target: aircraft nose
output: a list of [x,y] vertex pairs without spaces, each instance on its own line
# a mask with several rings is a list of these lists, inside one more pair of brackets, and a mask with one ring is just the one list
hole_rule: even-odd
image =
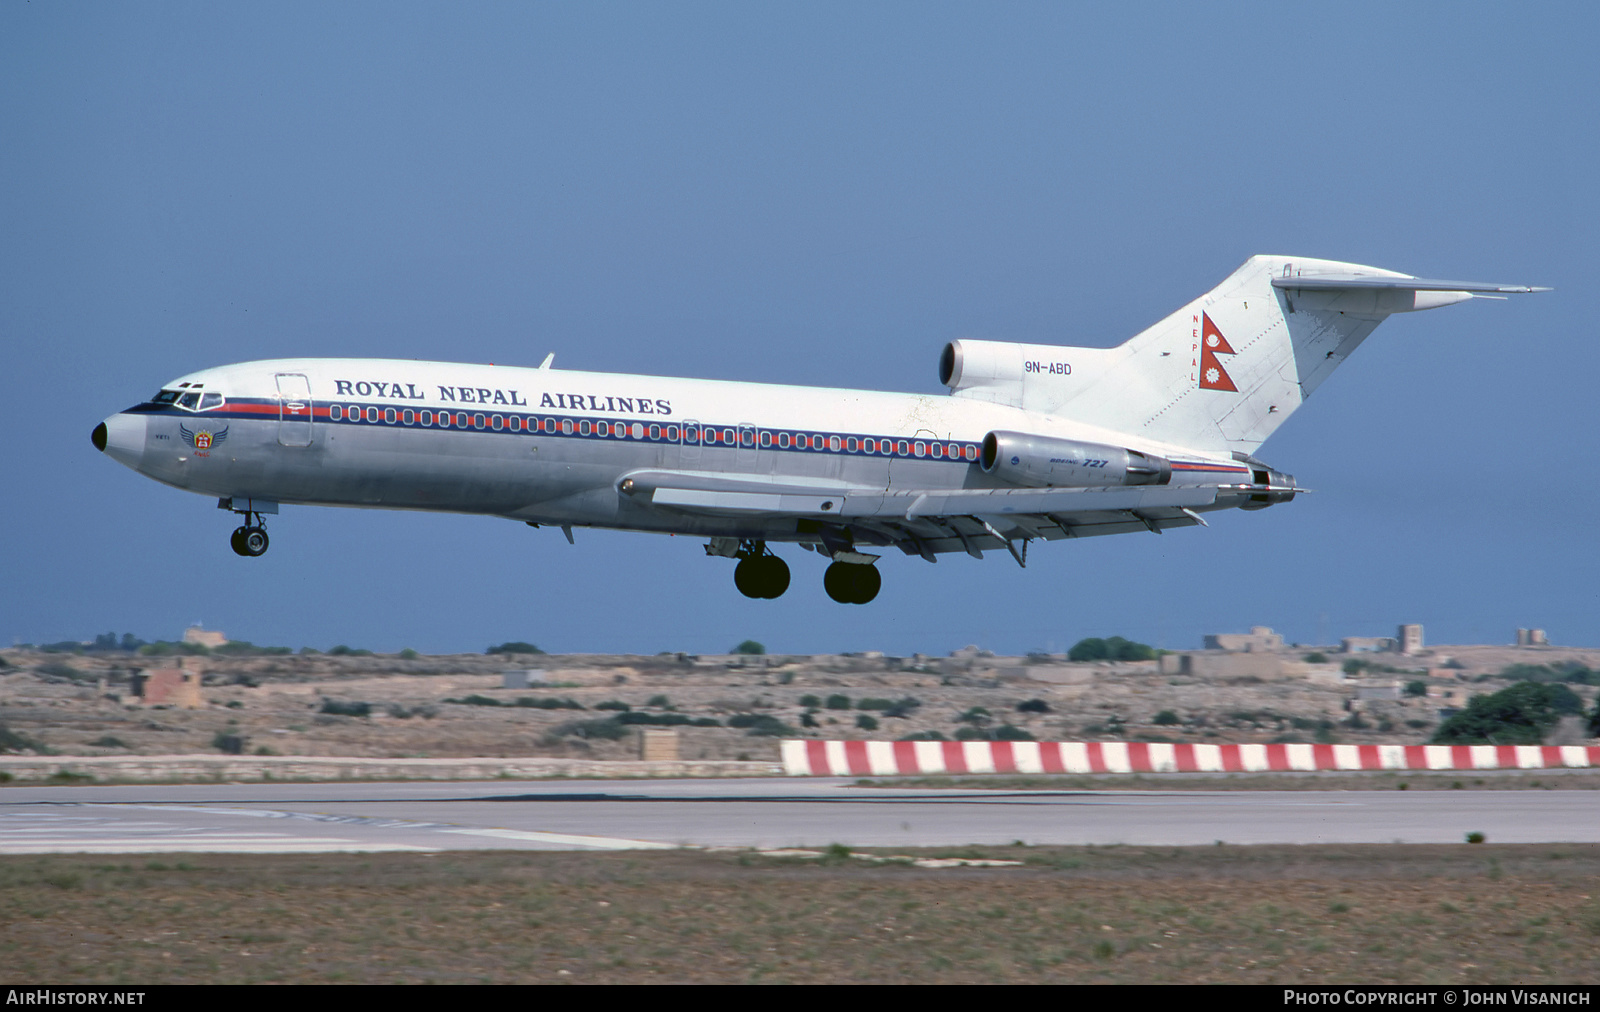
[[145,451],[147,428],[147,416],[118,413],[107,418],[92,431],[91,439],[96,448],[124,465],[137,469],[142,462]]

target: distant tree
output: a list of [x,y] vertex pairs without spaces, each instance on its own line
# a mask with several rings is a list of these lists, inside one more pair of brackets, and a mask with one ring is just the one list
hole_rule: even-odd
[[1305,663],[1320,664],[1328,663],[1328,658],[1323,652],[1313,652],[1305,655],[1303,659]]
[[1496,693],[1471,697],[1466,708],[1441,724],[1432,739],[1432,744],[1539,744],[1563,714],[1581,712],[1581,701],[1566,685],[1530,682],[1520,682]]
[[1422,697],[1427,695],[1427,683],[1422,680],[1414,680],[1407,683],[1404,688],[1404,692],[1407,696]]
[[516,654],[541,655],[545,652],[533,644],[519,641],[511,641],[494,646],[489,646],[484,653],[491,655],[501,654],[506,655]]
[[1565,682],[1575,684],[1600,684],[1600,672],[1593,671],[1583,664],[1576,662],[1567,662],[1559,665],[1533,664],[1513,664],[1503,669],[1498,677],[1510,680],[1522,680],[1544,682]]
[[1007,723],[994,730],[993,736],[995,740],[1004,741],[1031,741],[1036,740],[1034,735],[1028,731]]
[[414,660],[419,657],[419,653],[413,649],[408,647],[402,649],[398,655],[400,659],[407,660]]
[[1177,725],[1181,723],[1179,716],[1173,710],[1162,710],[1154,717],[1153,722],[1158,725],[1167,726]]
[[210,654],[209,648],[202,644],[185,642],[159,641],[152,643],[147,643],[139,647],[138,653],[143,656],[166,656],[174,654],[180,654],[194,656],[206,656]]
[[748,639],[735,646],[731,652],[736,654],[751,655],[763,655],[767,652],[763,644],[753,640]]
[[882,711],[885,717],[898,718],[907,718],[922,705],[921,701],[913,697],[907,696],[896,701],[889,707]]
[[856,722],[856,726],[861,729],[869,731],[874,731],[878,729],[879,725],[878,719],[864,713],[857,716]]
[[1140,661],[1156,659],[1157,654],[1154,648],[1142,643],[1131,641],[1119,636],[1114,636],[1105,639],[1095,638],[1088,638],[1081,640],[1071,648],[1067,657],[1074,662],[1084,662],[1101,660],[1124,661]]
[[1068,659],[1074,662],[1087,662],[1107,659],[1107,650],[1105,640],[1100,638],[1086,638],[1078,642],[1069,650]]
[[833,694],[828,696],[824,704],[827,709],[834,710],[847,710],[852,708],[850,699],[847,695],[841,694]]
[[1035,713],[1044,714],[1052,712],[1052,709],[1048,703],[1041,699],[1034,698],[1019,703],[1016,707],[1018,711],[1026,713]]

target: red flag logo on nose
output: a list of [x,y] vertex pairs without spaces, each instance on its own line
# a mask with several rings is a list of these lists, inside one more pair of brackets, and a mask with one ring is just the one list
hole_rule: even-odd
[[1237,388],[1216,356],[1236,354],[1207,313],[1203,315],[1201,345],[1199,387],[1203,389],[1237,392]]

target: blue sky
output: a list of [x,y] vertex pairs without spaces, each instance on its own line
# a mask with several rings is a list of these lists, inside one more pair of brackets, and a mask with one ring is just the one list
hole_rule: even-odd
[[[1600,476],[1592,387],[1600,365],[1593,324],[1600,65],[1588,50],[1600,21],[1592,4],[1481,5],[695,4],[11,4],[0,6],[0,340],[6,368],[0,643],[85,638],[106,630],[175,638],[193,620],[257,643],[457,651],[520,638],[556,651],[721,651],[749,636],[786,652],[1063,649],[1083,636],[1120,634],[1171,647],[1196,647],[1202,634],[1268,624],[1301,642],[1425,623],[1430,642],[1508,641],[1516,625],[1544,626],[1556,643],[1600,644]],[[558,533],[487,518],[285,507],[267,557],[241,560],[226,545],[233,522],[208,500],[157,485],[93,451],[93,425],[185,371],[228,362],[303,354],[535,364],[550,350],[566,368],[935,392],[938,351],[952,337],[1111,346],[1210,288],[1253,252],[1352,260],[1425,276],[1554,285],[1555,293],[1392,318],[1260,452],[1318,493],[1257,514],[1226,513],[1206,528],[1036,547],[1024,572],[1006,556],[885,559],[885,591],[871,607],[836,606],[821,591],[822,558],[787,549],[795,584],[779,602],[747,601],[693,539],[582,531],[572,547]]]

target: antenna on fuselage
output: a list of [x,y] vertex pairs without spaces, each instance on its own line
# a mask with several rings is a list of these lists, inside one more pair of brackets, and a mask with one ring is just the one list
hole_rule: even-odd
[[550,370],[555,354],[555,352],[549,353],[538,367],[541,370]]

